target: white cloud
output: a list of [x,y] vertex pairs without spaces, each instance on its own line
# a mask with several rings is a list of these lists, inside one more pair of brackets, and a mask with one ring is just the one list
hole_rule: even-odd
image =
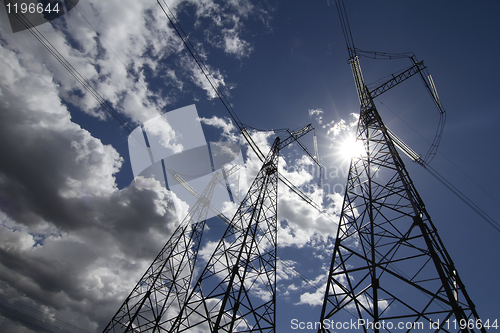
[[[226,85],[224,76],[220,72],[218,69],[215,69],[208,65],[206,70],[202,71],[199,66],[195,63],[189,58],[185,58],[185,67],[190,66],[191,76],[191,81],[197,86],[202,89],[206,92],[209,99],[213,99],[218,97],[217,92],[213,89],[223,90]],[[210,83],[207,79],[206,73],[209,73],[208,77],[210,81]],[[225,94],[227,95],[227,91]]]
[[219,29],[216,31],[206,30],[205,33],[206,40],[214,46],[221,49],[226,53],[237,57],[238,58],[248,57],[251,53],[253,49],[249,42],[242,38],[242,33],[244,26],[241,19],[246,19],[252,15],[262,15],[262,9],[256,8],[249,0],[233,0],[225,2],[222,4],[216,4],[211,0],[205,0],[197,2],[197,11],[198,25],[203,18],[208,19],[209,24],[216,26]]
[[339,218],[340,209],[343,199],[339,194],[324,193],[323,189],[318,187],[305,163],[309,158],[304,156],[295,162],[294,168],[289,166],[281,173],[294,184],[305,192],[319,207],[323,207],[323,211],[319,211],[285,186],[286,185],[280,183],[279,187],[278,210],[278,217],[279,221],[286,220],[286,225],[280,229],[280,246],[289,246],[293,245],[301,247],[312,242],[317,236],[325,240],[329,237],[334,237],[337,229]]
[[[309,157],[301,154],[299,159],[287,162],[283,156],[279,158],[279,169],[281,174],[302,190],[319,206],[324,208],[321,212],[301,198],[281,182],[279,182],[278,209],[278,221],[287,221],[282,227],[278,228],[279,246],[283,247],[290,246],[302,247],[310,244],[317,238],[325,240],[329,237],[335,237],[343,198],[339,193],[324,193],[323,189],[317,187],[317,182],[311,173],[313,163]],[[247,158],[245,164],[249,185],[254,180],[263,163],[244,141],[243,143],[247,149]],[[270,149],[270,143],[273,138],[273,132],[265,132],[251,131],[250,135],[263,154],[267,155]]]
[[309,113],[309,117],[315,116],[316,121],[321,125],[323,121],[323,119],[322,115],[324,112],[320,109],[311,109],[307,112]]
[[248,0],[229,0],[228,3],[229,4],[236,9],[240,16],[245,17],[249,16],[255,10],[255,6]]
[[224,50],[228,53],[233,54],[240,58],[245,56],[249,56],[252,50],[252,48],[248,42],[241,40],[236,31],[232,30],[228,30],[224,32]]
[[228,136],[233,132],[237,129],[236,128],[232,122],[228,119],[226,118],[227,119],[220,118],[216,116],[212,116],[211,118],[200,118],[201,123],[208,125],[213,126],[217,128],[221,128],[226,136]]
[[296,304],[307,304],[312,306],[323,305],[323,300],[325,293],[326,288],[327,274],[321,274],[314,279],[311,283],[313,285],[318,285],[319,287],[313,292],[305,292],[300,295],[300,301]]
[[[21,231],[21,228],[12,229],[3,223],[2,224],[2,228],[0,228],[0,248],[5,251],[10,252],[22,252],[34,247],[36,243],[34,239],[33,235],[28,234],[27,232]],[[2,222],[4,219],[8,219],[4,214],[0,212],[0,215],[3,215]],[[16,225],[14,224],[12,227]]]
[[[196,86],[205,90],[209,98],[216,98],[215,93],[196,64],[184,55],[184,46],[156,1],[150,0],[138,2],[129,0],[122,1],[111,0],[104,2],[100,1],[82,2],[73,11],[50,24],[44,24],[38,28],[56,49],[61,53],[82,76],[86,78],[105,100],[109,101],[119,112],[131,118],[134,122],[141,123],[156,116],[160,110],[176,99],[179,90],[190,93],[185,84],[190,81]],[[27,61],[43,64],[54,76],[54,80],[58,82],[61,96],[91,114],[102,118],[107,116],[99,109],[98,103],[27,31],[13,35],[7,25],[8,21],[2,22],[3,35],[10,46],[22,52]],[[208,28],[201,28],[204,32],[223,37],[225,41],[223,47],[230,56],[242,57],[251,51],[249,44],[241,35],[240,31],[244,26],[242,19],[249,17],[255,8],[247,1],[235,1],[223,6],[216,5],[212,0],[206,1],[190,1],[194,7],[197,19],[217,22],[218,18],[223,22],[222,26],[209,24]],[[228,89],[233,87],[219,70],[207,64],[214,83],[217,87]],[[150,76],[164,79],[164,85],[173,88],[157,91],[149,82]],[[169,8],[175,13],[184,1],[169,1]],[[205,54],[199,47],[198,52]]]
[[296,304],[305,304],[313,306],[321,306],[323,303],[324,294],[324,290],[318,288],[315,292],[311,293],[307,292],[303,293],[300,297],[300,301]]
[[151,135],[150,140],[153,138],[159,138],[158,142],[162,148],[166,149],[174,154],[182,152],[184,149],[181,138],[182,138],[182,134],[175,131],[172,127],[168,119],[164,116],[154,118],[154,121],[149,121],[144,124],[144,127],[147,133]]
[[[292,260],[288,260],[278,259],[277,262],[277,280],[278,282],[282,282],[288,280],[289,280],[298,275],[295,266],[297,262],[296,262]],[[294,287],[287,286],[287,290],[295,290]]]
[[318,116],[319,115],[323,114],[324,112],[320,109],[310,109],[308,112],[310,117],[314,115]]
[[322,126],[327,129],[327,135],[331,135],[332,139],[340,135],[341,133],[346,132],[350,132],[354,131],[358,124],[359,116],[359,114],[355,113],[351,113],[351,121],[349,122],[343,119],[336,123],[333,121]]

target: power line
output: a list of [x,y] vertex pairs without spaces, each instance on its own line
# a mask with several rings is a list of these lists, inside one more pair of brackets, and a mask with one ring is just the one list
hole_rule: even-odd
[[[220,88],[218,84],[212,82],[213,77],[208,69],[208,68],[194,46],[192,44],[169,7],[164,0],[163,0],[166,10],[159,0],[157,2],[164,13],[187,49],[209,83],[213,90],[221,101],[233,120],[241,131],[243,130],[242,122],[239,119],[237,115],[232,108],[225,95]],[[170,16],[167,12],[168,9]]]
[[[213,78],[207,66],[186,34],[168,5],[163,1],[167,9],[165,9],[159,0],[157,1],[162,10],[174,28],[178,35],[218,97],[245,138],[260,160],[263,161],[265,156],[253,140],[250,135],[245,135],[245,126],[239,119],[223,91],[215,84],[211,78]],[[91,94],[104,108],[109,113],[131,134],[132,129],[128,124],[112,107],[107,101],[103,99],[84,77],[53,47],[39,31],[35,27],[37,34],[35,36],[56,58]],[[280,174],[279,177],[282,182],[306,202],[321,213],[324,213],[324,209],[318,205],[310,198],[294,185],[290,181]],[[23,22],[27,28],[33,27],[27,18],[27,22]],[[100,35],[80,11],[79,11],[90,26]],[[287,129],[266,130],[269,131],[286,131]],[[326,214],[327,217],[335,223],[330,216]],[[116,56],[123,63],[112,49],[111,50]],[[110,46],[103,40],[108,47]]]
[[[216,83],[211,80],[212,76],[208,68],[205,64],[202,58],[191,43],[189,38],[184,31],[169,7],[164,0],[163,1],[165,8],[159,0],[156,0],[167,18],[172,25],[188,51],[191,55],[203,74],[239,129],[241,133],[261,161],[264,161],[265,156],[248,133],[243,124],[239,119],[236,113],[228,101],[226,96]],[[324,209],[318,205],[310,198],[288,180],[283,175],[279,174],[279,179],[291,190],[320,213],[324,213],[326,217],[336,224],[337,224],[330,215],[326,213]]]
[[[111,115],[128,133],[132,133],[133,129],[123,117],[116,111],[112,107],[109,102],[105,99],[95,90],[91,84],[46,38],[25,16],[16,14],[16,16],[33,35],[49,52],[91,95],[104,109],[107,113]],[[179,31],[162,6],[163,10],[176,30],[203,73],[238,127],[242,132],[247,127],[259,130],[250,126],[243,125],[230,105],[225,95],[212,80],[207,67],[190,41],[188,39],[191,49],[187,44],[180,32],[182,28]],[[6,308],[7,310],[3,311],[4,314],[36,328],[51,332],[51,330],[44,327],[43,321],[39,323],[32,316],[28,319],[22,318],[23,314],[13,309]],[[283,176],[279,175],[282,182],[309,204],[333,221],[332,217],[329,215],[299,189]],[[87,19],[79,9],[78,11],[96,33],[97,35],[115,55],[122,64],[126,67],[123,62],[111,48]],[[263,154],[249,135],[244,136],[252,148],[260,159]],[[292,268],[305,282],[309,281],[303,274]],[[276,132],[285,131],[288,129],[277,129],[275,130],[266,130]],[[60,329],[54,326],[49,327],[55,328],[62,332]],[[10,3],[10,0],[5,0]],[[175,21],[178,25],[176,18]]]
[[[0,301],[0,316],[21,322],[27,327],[35,329],[39,332],[58,333],[90,333],[88,331],[55,317],[49,316],[45,313],[34,308],[24,303],[12,299],[4,295],[0,294],[0,298],[4,301]],[[16,305],[19,308],[17,310],[10,306],[12,304]],[[25,311],[20,311],[22,307]]]
[[[96,100],[104,109],[109,114],[131,135],[135,136],[133,129],[123,117],[118,112],[114,110],[110,103],[99,94],[93,87],[90,82],[81,75],[78,71],[46,38],[29,20],[25,15],[19,12],[14,12],[15,15],[23,24],[58,61]],[[174,175],[181,177],[172,170],[165,164],[167,171]],[[226,222],[231,220],[219,212],[219,216]],[[136,137],[138,143],[143,144],[142,137]],[[160,159],[155,151],[151,149],[151,151],[159,161]],[[185,187],[186,182],[181,182],[181,185]],[[211,205],[211,209],[218,210]],[[5,1],[11,2],[9,0],[2,0],[5,4]]]
[[423,167],[440,182],[446,187],[461,200],[475,212],[489,224],[497,231],[500,232],[500,224],[492,218],[463,193],[459,190],[452,184],[434,169],[428,164],[422,164]]
[[[120,114],[115,111],[108,101],[104,98],[96,91],[88,80],[84,77],[80,73],[47,39],[29,20],[25,15],[20,12],[14,11],[13,14],[49,52],[92,96],[124,129],[131,133],[132,129],[126,120],[122,118]],[[1,0],[5,5],[6,3],[12,4],[11,0]]]
[[[476,204],[465,194],[461,191],[436,170],[430,166],[430,164],[424,161],[420,160],[416,162],[419,164],[441,183],[456,196],[461,200],[468,206],[477,214],[489,224],[497,231],[500,232],[500,224],[490,216]],[[439,153],[444,157],[477,186],[490,197],[496,202],[499,203],[496,199],[476,182],[462,170],[446,157],[443,153]],[[383,103],[379,101],[385,108],[394,114],[405,124],[414,132],[427,142],[428,141],[407,123],[401,118],[393,111]]]
[[[500,205],[500,201],[498,200],[490,193],[485,189],[463,170],[440,151],[437,152],[450,163],[465,176],[470,180],[480,189],[493,200]],[[392,113],[402,122],[412,130],[412,131],[429,144],[431,143],[417,131],[414,128],[398,115],[391,109],[381,101],[379,99],[379,103]]]
[[[93,87],[88,80],[83,77],[78,71],[45,37],[23,14],[19,13],[14,14],[33,35],[61,64],[98,102],[128,133],[132,133],[133,129],[123,117],[116,111],[113,108],[108,101],[101,96]],[[265,156],[247,132],[222,91],[212,80],[208,68],[204,63],[201,57],[192,44],[189,39],[180,26],[177,20],[166,3],[165,5],[170,13],[170,16],[162,5],[159,0],[158,3],[178,34],[184,44],[215,92],[251,147],[262,162]],[[279,179],[296,194],[319,212],[324,213],[323,209],[281,174],[279,174]],[[12,3],[10,0],[1,0],[4,2]],[[333,221],[327,213],[326,216]]]
[[[92,86],[89,81],[82,76],[78,71],[45,37],[22,13],[15,13],[16,16],[23,24],[58,61],[99,103],[128,133],[132,133],[133,130],[126,120],[116,111],[113,108],[108,101],[103,98]],[[207,68],[199,54],[189,40],[178,23],[177,19],[171,18],[158,0],[159,5],[177,32],[186,47],[195,60],[204,75],[235,122],[242,134],[261,161],[265,158],[265,156],[244,127],[227,100],[225,95],[210,79],[210,75]],[[303,200],[334,223],[337,224],[333,217],[326,213],[326,211],[305,194],[285,177],[279,173],[279,178],[290,190],[296,194]],[[5,1],[11,3],[10,0],[1,0],[5,3]],[[171,15],[173,14],[165,3]],[[174,24],[174,19],[179,27]]]
[[96,35],[106,46],[115,56],[123,65],[125,69],[130,75],[135,76],[138,80],[137,82],[142,86],[145,91],[149,91],[148,90],[135,74],[130,70],[129,70],[127,66],[101,35],[89,21],[80,9],[79,10],[78,6],[73,7],[75,8],[91,28],[95,31]]

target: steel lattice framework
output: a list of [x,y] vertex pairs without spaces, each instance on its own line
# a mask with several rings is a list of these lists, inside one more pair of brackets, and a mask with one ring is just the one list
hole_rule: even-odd
[[276,138],[260,170],[234,216],[226,230],[196,282],[192,284],[196,260],[210,202],[218,177],[216,173],[183,222],[182,222],[110,322],[104,332],[256,332],[275,332],[277,221],[278,160],[279,151],[313,129],[309,124],[284,140]]
[[[403,322],[405,331],[418,330],[452,332],[466,332],[475,331],[479,317],[423,203],[412,182],[391,138],[376,108],[371,95],[364,83],[358,59],[356,55],[350,60],[361,104],[361,109],[357,132],[357,140],[363,143],[366,153],[352,158],[343,206],[320,319],[322,324],[318,332],[330,332],[332,319],[342,310],[346,310],[357,316],[359,325],[355,326],[359,331],[390,332],[398,329],[399,323]],[[473,330],[466,327],[461,330],[459,323],[468,323],[471,319]]]
[[277,228],[277,194],[278,176],[277,167],[280,139],[277,137],[263,165],[223,236],[218,244],[185,303],[170,332],[200,331],[207,332],[275,332],[276,268]]
[[[361,106],[356,138],[364,147],[364,153],[352,157],[342,209],[319,322],[315,323],[319,332],[333,332],[347,327],[333,324],[343,309],[356,317],[355,325],[349,325],[349,330],[369,332],[418,331],[451,332],[486,332],[453,263],[442,242],[421,198],[416,190],[396,147],[422,165],[429,162],[436,153],[444,125],[444,113],[431,77],[428,84],[422,73],[426,67],[410,55],[414,65],[370,91],[365,84],[342,0],[336,1]],[[279,150],[311,130],[309,125],[282,141],[277,138],[249,190],[212,254],[193,286],[193,272],[205,221],[181,225],[119,310],[104,332],[276,332],[277,195]],[[420,75],[435,101],[441,116],[436,136],[424,160],[385,126],[374,104],[374,98],[416,74]],[[199,211],[210,209],[206,199],[197,203]],[[240,127],[244,136],[247,131]]]
[[126,299],[106,328],[103,332],[161,332],[172,326],[171,322],[182,306],[191,288],[191,282],[202,235],[215,186],[217,184],[219,175],[215,173],[211,180],[183,221],[176,229],[172,235],[146,272]]

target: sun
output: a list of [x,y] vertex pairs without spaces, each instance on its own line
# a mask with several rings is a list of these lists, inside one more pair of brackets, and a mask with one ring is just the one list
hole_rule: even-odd
[[344,137],[339,139],[337,146],[338,151],[338,155],[345,161],[350,161],[354,157],[358,157],[362,156],[366,154],[365,149],[361,141],[357,141],[354,134],[349,134]]

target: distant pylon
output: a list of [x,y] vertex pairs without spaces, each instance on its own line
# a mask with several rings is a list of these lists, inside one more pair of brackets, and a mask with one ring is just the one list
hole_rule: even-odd
[[357,140],[363,143],[365,153],[352,157],[336,241],[321,312],[319,332],[332,332],[339,329],[335,323],[342,310],[346,310],[357,318],[349,330],[369,332],[392,332],[398,330],[436,332],[486,332],[469,297],[453,263],[443,244],[419,195],[374,104],[373,99],[364,83],[358,59],[355,55],[350,60],[361,104],[361,109],[357,132]]
[[183,305],[189,290],[202,235],[215,186],[219,180],[219,173],[216,172],[205,189],[182,222],[176,229],[168,241],[107,326],[104,332],[166,332],[171,326],[171,321],[176,318],[179,310]]
[[[262,167],[231,221],[226,220],[228,227],[196,283],[192,286],[193,273],[208,210],[215,185],[219,179],[216,173],[186,218],[176,230],[165,246],[107,326],[104,332],[218,332],[275,332],[276,266],[277,232],[277,206],[278,158],[281,149],[314,129],[308,125],[283,140],[276,138]],[[199,195],[175,173],[174,177],[194,195]],[[223,174],[226,178],[238,167],[234,166]]]
[[308,125],[293,133],[284,140],[276,138],[261,168],[223,236],[217,245],[169,332],[228,332],[276,332],[276,288],[277,214],[278,166],[279,151],[302,136],[314,129]]
[[275,324],[277,216],[277,194],[278,176],[277,165],[280,140],[276,138],[269,154],[227,229],[208,262],[195,285],[170,332],[200,331],[205,332],[274,332]]

